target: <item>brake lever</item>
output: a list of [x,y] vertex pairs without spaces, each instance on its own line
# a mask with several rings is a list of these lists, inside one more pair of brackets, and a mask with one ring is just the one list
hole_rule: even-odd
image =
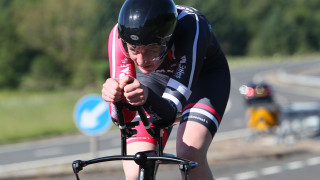
[[74,172],[77,179],[77,180],[81,180],[80,179],[78,175],[78,174],[82,169],[83,171],[83,167],[87,166],[86,165],[84,161],[79,160],[75,160],[74,162],[73,160],[72,167]]
[[196,162],[183,162],[179,164],[179,168],[182,172],[183,170],[185,175],[185,180],[189,179],[187,178],[189,174],[189,171],[194,168],[197,167],[198,163]]

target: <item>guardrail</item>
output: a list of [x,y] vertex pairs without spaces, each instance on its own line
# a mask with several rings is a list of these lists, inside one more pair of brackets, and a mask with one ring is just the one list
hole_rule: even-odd
[[290,74],[284,71],[279,71],[277,75],[278,75],[279,80],[280,80],[287,83],[294,84],[304,85],[307,86],[320,87],[320,77],[316,76],[307,75],[297,74]]
[[320,135],[320,102],[297,102],[287,105],[283,105],[280,110],[280,124],[278,128],[278,141],[284,142],[287,137],[292,136],[296,139],[300,139],[307,136],[316,135]]

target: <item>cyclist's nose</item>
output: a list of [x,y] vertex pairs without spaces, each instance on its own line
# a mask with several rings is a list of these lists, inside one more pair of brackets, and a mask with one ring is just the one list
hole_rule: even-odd
[[140,53],[138,54],[137,55],[137,61],[138,65],[142,65],[146,63],[147,61],[146,57]]

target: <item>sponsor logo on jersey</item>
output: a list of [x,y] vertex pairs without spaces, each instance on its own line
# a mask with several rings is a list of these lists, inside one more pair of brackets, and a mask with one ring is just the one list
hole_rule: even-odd
[[130,61],[128,57],[123,57],[125,58],[121,60],[121,63],[125,64],[126,63],[130,63]]
[[135,40],[139,40],[139,37],[136,35],[130,35],[130,37],[131,39],[137,41]]
[[121,66],[120,64],[121,70],[119,76],[119,78],[122,78],[126,76],[127,75],[128,75],[132,74],[132,70],[130,66],[130,64],[128,58],[124,58],[126,59],[121,60]]
[[181,63],[186,63],[186,56],[184,55],[185,56],[181,57],[180,63],[183,64]]
[[154,72],[161,73],[173,73],[174,71],[175,70],[167,69],[168,70],[163,69],[159,69]]
[[185,73],[186,65],[179,64],[179,68],[178,66],[176,73],[174,75],[176,78],[180,79],[183,74]]
[[185,55],[181,57],[180,60],[180,61],[175,74],[173,75],[177,78],[180,79],[183,74],[185,73],[186,65],[185,65],[187,60]]

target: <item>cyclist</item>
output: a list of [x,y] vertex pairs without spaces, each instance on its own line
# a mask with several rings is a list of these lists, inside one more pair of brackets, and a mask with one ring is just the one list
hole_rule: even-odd
[[[102,97],[109,102],[111,114],[114,120],[117,120],[114,103],[125,100],[132,105],[142,105],[148,114],[150,120],[154,126],[169,126],[173,124],[179,111],[183,113],[177,132],[176,148],[178,157],[198,162],[198,167],[190,171],[189,179],[214,179],[207,161],[207,152],[209,147],[222,119],[229,96],[230,86],[230,74],[227,61],[207,19],[195,9],[187,6],[175,5],[172,0],[126,0],[120,11],[118,22],[110,32],[108,43],[108,51],[111,74],[102,86]],[[156,142],[144,129],[141,123],[137,128],[138,134],[127,140],[128,154],[134,154],[139,151],[156,150]],[[123,163],[126,179],[138,179],[138,166],[129,160]],[[126,111],[126,121],[137,120],[134,113]],[[164,133],[164,140],[167,141],[171,128]]]

